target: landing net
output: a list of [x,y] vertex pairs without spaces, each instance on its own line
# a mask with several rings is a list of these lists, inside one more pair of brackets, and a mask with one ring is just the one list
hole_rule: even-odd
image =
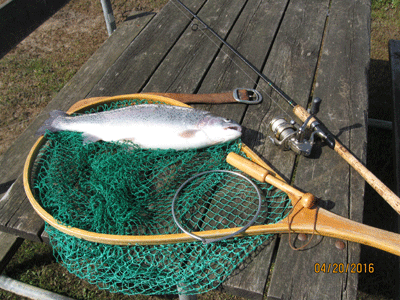
[[[141,149],[131,143],[117,143],[99,142],[83,145],[81,133],[72,132],[45,133],[47,141],[38,154],[31,176],[31,184],[35,198],[46,211],[62,224],[96,233],[119,235],[136,235],[155,236],[182,233],[174,222],[171,212],[171,202],[177,190],[184,181],[198,173],[215,169],[228,170],[234,169],[225,162],[227,153],[234,152],[244,156],[239,140],[202,149],[182,151]],[[239,237],[205,245],[199,241],[183,243],[152,245],[112,245],[87,241],[64,233],[46,224],[46,230],[58,261],[72,273],[83,279],[104,289],[125,294],[197,294],[206,292],[217,287],[258,247],[269,239],[270,235]],[[210,174],[204,181],[188,187],[191,194],[179,203],[181,222],[189,224],[192,231],[213,230],[242,226],[254,216],[258,200],[248,192],[248,188],[237,183],[236,177],[228,174]],[[276,223],[286,216],[290,209],[290,201],[287,195],[267,184],[258,184],[264,198],[261,212],[254,225]],[[103,105],[86,113],[147,103],[147,101],[135,99],[115,102],[110,105]],[[210,213],[211,202],[213,209]]]

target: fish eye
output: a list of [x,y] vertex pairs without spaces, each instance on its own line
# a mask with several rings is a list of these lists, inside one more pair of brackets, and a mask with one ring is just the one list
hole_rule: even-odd
[[226,118],[224,118],[223,121],[227,123],[231,122],[231,120]]

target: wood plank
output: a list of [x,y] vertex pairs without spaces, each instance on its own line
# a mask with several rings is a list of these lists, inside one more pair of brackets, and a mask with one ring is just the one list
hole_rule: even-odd
[[1,232],[0,233],[0,245],[1,243],[0,252],[0,274],[1,274],[20,246],[23,242],[23,239],[13,235],[7,233]]
[[[210,33],[204,30],[194,30],[189,26],[159,67],[154,74],[143,90],[145,92],[170,92],[195,93],[214,59],[217,54],[222,43],[210,37]],[[198,13],[199,17],[224,38],[231,30],[246,1],[231,1],[227,0],[221,1],[211,0],[206,3]]]
[[[90,97],[107,96],[140,92],[153,74],[188,26],[192,20],[180,10],[173,1],[169,1],[153,20],[132,43],[110,69],[106,73],[102,79],[89,94]],[[196,12],[201,8],[205,0],[190,1],[189,8]]]
[[[321,59],[317,75],[314,95],[323,99],[319,117],[337,137],[359,157],[364,161],[366,140],[365,118],[367,106],[367,70],[369,59],[369,1],[335,1],[331,2],[326,32],[321,55]],[[279,248],[275,267],[280,272],[274,272],[268,296],[272,299],[356,299],[358,277],[356,273],[346,272],[315,272],[315,263],[327,265],[359,263],[360,245],[347,242],[344,250],[340,250],[335,247],[335,239],[318,237],[303,251],[293,251],[288,245],[288,236],[285,235]],[[324,146],[317,159],[300,158],[295,179],[295,184],[321,198],[326,203],[334,204],[332,211],[360,222],[362,217],[364,182],[361,177],[354,171],[335,153]]]
[[[173,77],[174,81],[170,81],[170,76],[163,80],[161,75],[156,81],[154,76],[144,90],[153,90],[160,87],[159,83],[162,82],[164,88],[159,90],[186,92],[192,92],[198,89],[198,93],[207,93],[231,90],[239,85],[253,87],[257,78],[255,74],[249,75],[241,71],[244,65],[240,66],[237,58],[233,58],[235,63],[230,62],[223,50],[220,52],[202,82],[203,73],[207,69],[203,66],[204,71],[201,71],[202,66],[193,64],[203,61],[207,61],[207,56],[212,56],[208,53],[217,50],[215,45],[211,44],[212,48],[206,51],[206,58],[193,62],[184,58],[184,65],[176,58],[178,69],[187,68],[179,72],[177,78]],[[244,55],[255,61],[258,66],[262,67],[276,31],[280,22],[280,18],[284,11],[286,4],[269,1],[252,1],[247,3],[235,25],[229,34],[228,41],[235,47],[241,47]],[[229,293],[261,300],[269,271],[269,267],[275,244],[275,240],[261,247],[262,251],[249,259],[223,283],[222,290]],[[240,120],[245,108],[245,105],[194,105],[198,108],[206,109],[220,115],[226,116],[233,119]],[[221,32],[220,27],[216,28],[216,25],[205,20],[216,31]],[[204,43],[210,48],[210,42],[207,37]],[[192,83],[201,83],[200,89]],[[205,52],[196,49],[199,55]],[[260,45],[257,51],[255,45]],[[187,57],[191,58],[190,51]],[[182,77],[180,73],[187,75]],[[253,33],[257,29],[257,34]],[[190,78],[188,82],[186,76]]]
[[[231,293],[245,297],[258,298],[262,298],[263,291],[269,271],[272,254],[272,250],[275,246],[275,241],[269,248],[264,250],[262,255],[257,256],[246,268],[247,271],[239,272],[227,280],[223,285],[223,289]],[[220,53],[220,60],[218,66],[218,57],[212,67],[219,72],[225,72],[224,76],[218,75],[213,78],[210,76],[212,69],[207,76],[202,85],[202,89],[198,92],[212,92],[206,89],[217,85],[219,89],[223,90],[227,87],[232,87],[232,82],[243,83],[254,85],[256,77],[251,73],[252,78],[247,77],[249,70],[245,73],[241,70],[244,66],[239,67],[229,61],[224,53]],[[261,43],[267,38],[273,39],[275,33],[273,30],[270,35],[261,36],[257,35],[244,35],[248,40],[233,39],[236,35],[232,32],[228,38],[228,41],[247,57],[253,56],[254,59],[249,59],[258,67],[262,67],[265,58],[256,57],[261,53],[263,57],[267,57],[269,45]],[[264,143],[266,138],[260,131],[260,121],[269,117],[264,116],[270,111],[270,102],[268,100],[260,105],[248,108],[243,124],[246,128],[243,138],[246,144],[249,144],[254,147],[260,142],[260,137],[264,138]],[[227,110],[225,105],[216,107],[207,107],[212,111],[219,113],[223,113],[230,112],[229,118],[235,117],[234,108],[239,107],[238,105],[230,105]],[[277,19],[268,14],[265,19],[274,24],[264,24],[258,28],[276,28],[279,24],[279,13],[273,11],[267,11],[276,13]],[[291,163],[287,163],[286,174],[290,177],[294,157],[291,153],[292,158]],[[275,152],[280,155],[280,151],[267,144],[267,151]],[[308,90],[304,87],[303,92],[305,99],[308,99]],[[283,13],[286,7],[285,3],[281,3],[280,12]],[[257,44],[265,47],[264,49],[255,47]],[[266,127],[264,123],[263,131],[266,132]],[[250,36],[256,40],[249,41]],[[228,74],[237,74],[237,76],[229,76]],[[261,18],[253,18],[259,22]],[[253,111],[253,115],[249,115],[249,111]],[[245,31],[245,29],[238,27],[239,30]],[[264,10],[258,10],[261,14]],[[235,61],[239,64],[237,57]],[[290,160],[281,160],[286,162],[290,161]],[[217,83],[212,84],[212,80]],[[258,117],[253,116],[258,113]],[[253,27],[249,26],[246,30]],[[319,49],[317,44],[316,49]],[[256,134],[251,135],[252,132]]]
[[34,241],[41,242],[40,235],[42,233],[44,226],[44,222],[35,212],[33,208],[30,204],[25,194],[23,189],[22,174],[21,174],[0,201],[0,229],[5,232],[19,236]]
[[[396,188],[395,192],[400,196],[400,40],[389,40],[389,57],[390,63],[392,84],[393,104],[393,131],[394,151],[395,155],[394,159]],[[400,299],[400,270],[398,267],[398,272],[396,278],[396,297]],[[400,216],[398,219],[398,228],[400,228]],[[398,263],[400,262],[398,259]]]
[[393,100],[393,132],[395,152],[395,173],[396,177],[397,187],[396,193],[400,196],[400,40],[389,40],[389,55],[391,71],[392,86]]
[[[284,12],[286,8],[286,1],[249,1],[227,37],[227,41],[258,68],[262,68],[265,61]],[[222,285],[222,290],[228,293],[252,299],[262,299],[269,272],[276,240],[272,239],[262,245],[256,255],[251,254],[245,261]],[[249,71],[247,67],[224,46],[219,53],[201,84],[198,93],[206,93],[226,91],[239,87],[256,88],[257,75]],[[239,121],[243,118],[247,106],[240,104],[232,104],[230,105],[197,105],[196,107],[208,110],[216,114]],[[244,141],[254,142],[247,137],[253,128],[258,128],[247,124],[243,136]],[[254,107],[258,109],[268,106],[268,100]],[[256,124],[260,120],[252,120],[252,125]]]
[[[119,27],[113,34],[96,52],[64,87],[35,120],[6,152],[1,158],[0,165],[0,185],[9,186],[22,174],[23,165],[30,149],[37,138],[34,134],[48,117],[48,112],[55,109],[67,110],[70,106],[78,100],[83,99],[123,51],[140,32],[143,27],[153,18],[153,14],[133,14],[129,20]],[[29,223],[37,221],[29,221],[32,217],[32,212],[24,191],[22,185],[18,182],[13,188],[13,197],[4,198],[0,205],[9,209],[0,209],[0,225],[3,229],[7,228],[16,234],[27,235],[26,238],[35,239],[40,232],[42,226],[35,226],[29,229]],[[6,189],[0,191],[0,199],[6,193]],[[114,47],[117,43],[121,47]],[[15,217],[20,216],[20,221]],[[26,222],[28,226],[22,225]],[[12,202],[17,201],[18,205]],[[27,233],[23,232],[27,229]]]
[[[254,87],[257,77],[254,73],[250,75],[240,71],[245,67],[234,57],[234,64],[226,54],[226,47],[218,53],[218,48],[204,33],[194,32],[189,28],[174,47],[143,90],[148,91],[188,92],[209,93],[230,90],[239,86]],[[225,25],[227,21],[236,19],[235,14],[232,15],[233,6],[238,14],[239,3],[228,2],[223,5],[218,1],[209,1],[205,7],[199,12],[199,16],[212,28],[223,37],[229,32],[228,42],[241,51],[259,67],[262,67],[286,6],[286,2],[260,1],[253,1],[247,2],[233,28]],[[271,241],[261,247],[262,251],[249,259],[223,283],[222,290],[229,293],[254,299],[261,299],[269,272],[271,259],[275,245],[275,241]],[[233,119],[240,120],[245,110],[245,105],[195,105],[195,107],[208,110],[214,113]],[[212,58],[219,53],[209,70],[207,70]],[[214,21],[215,15],[221,15],[218,19]],[[192,59],[192,55],[196,55],[196,60]],[[203,18],[203,14],[211,19]]]
[[270,267],[275,246],[276,246],[276,240],[272,237],[269,241],[265,242],[257,248],[257,250],[249,255],[242,264],[238,266],[236,270],[228,277],[221,287],[222,291],[231,294],[250,299],[263,299],[263,294],[268,276],[270,273]]
[[47,232],[45,231],[44,230],[41,236],[41,239],[43,243],[50,244],[50,238]]
[[[290,2],[267,62],[262,72],[279,87],[298,102],[307,102],[318,57],[325,15],[328,7],[328,1],[321,1],[310,3],[304,1]],[[260,81],[257,87],[265,96],[263,107],[251,106],[247,110],[243,124],[246,128],[244,142],[266,161],[274,167],[278,174],[286,180],[290,181],[295,159],[294,153],[289,151],[283,151],[274,145],[268,138],[271,134],[268,128],[270,122],[274,117],[283,116],[289,120],[292,118],[290,108],[264,81]],[[247,128],[252,129],[249,135]]]
[[[261,69],[265,62],[287,5],[287,1],[281,1],[277,3],[273,1],[253,1],[247,4],[232,30],[227,38],[227,42],[240,53],[257,68]],[[223,46],[206,76],[201,84],[198,93],[206,93],[227,91],[237,88],[256,88],[258,76],[225,46]],[[247,108],[247,105],[239,104],[231,104],[222,106],[208,105],[196,106],[214,113],[240,122]],[[246,139],[251,128],[245,128],[242,139]],[[267,100],[255,107],[259,109],[269,104]],[[268,96],[263,95],[264,99]]]

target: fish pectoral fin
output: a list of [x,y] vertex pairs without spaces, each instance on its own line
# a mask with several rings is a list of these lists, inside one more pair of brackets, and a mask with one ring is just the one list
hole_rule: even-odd
[[187,130],[186,130],[180,133],[179,136],[185,138],[191,138],[195,136],[200,130],[193,129],[189,129]]
[[97,136],[86,133],[84,133],[82,134],[83,140],[83,144],[87,144],[95,142],[101,140],[101,138],[97,137]]

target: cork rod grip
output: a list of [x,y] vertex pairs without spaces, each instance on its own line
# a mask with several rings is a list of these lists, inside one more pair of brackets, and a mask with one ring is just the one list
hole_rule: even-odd
[[[371,172],[353,155],[335,138],[334,141],[334,149],[348,164],[354,168],[379,195],[400,215],[400,198],[394,193],[383,183]],[[297,105],[293,110],[297,117],[304,122],[310,115],[303,107]],[[313,116],[309,123],[316,120]]]

